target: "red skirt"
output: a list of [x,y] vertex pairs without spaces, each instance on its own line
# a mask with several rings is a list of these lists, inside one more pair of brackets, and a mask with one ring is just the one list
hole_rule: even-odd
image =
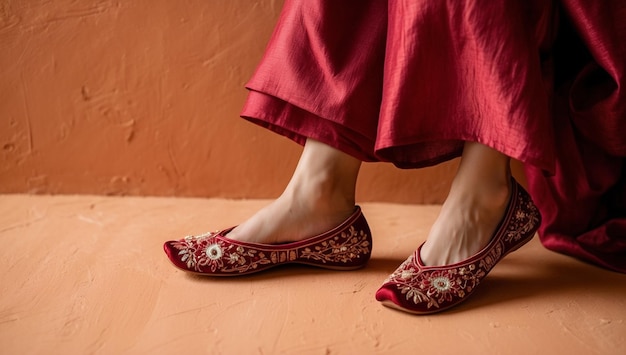
[[415,168],[433,165],[461,155],[464,141],[480,142],[524,163],[528,167],[529,189],[545,218],[539,234],[543,244],[550,249],[578,257],[617,271],[626,272],[626,179],[623,174],[626,154],[626,100],[623,88],[626,51],[626,4],[620,0],[599,2],[580,0],[538,1],[415,1],[360,0],[348,1],[287,1],[261,63],[246,87],[251,91],[241,116],[303,144],[307,137],[316,139],[364,161],[386,161],[402,168]]

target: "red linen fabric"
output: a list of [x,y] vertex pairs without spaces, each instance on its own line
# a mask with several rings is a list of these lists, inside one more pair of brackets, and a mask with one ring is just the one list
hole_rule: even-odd
[[[241,116],[301,143],[308,137],[321,141],[365,161],[387,161],[405,169],[433,165],[460,155],[464,140],[480,142],[523,162],[529,167],[530,191],[547,220],[541,228],[542,240],[547,247],[626,272],[626,213],[613,209],[624,202],[607,204],[606,192],[619,190],[624,197],[622,161],[626,155],[624,102],[622,90],[624,58],[624,6],[618,2],[581,5],[578,0],[560,2],[491,0],[477,1],[388,1],[384,0],[324,1],[287,1],[260,66],[246,87],[251,91]],[[589,230],[600,230],[599,234],[583,241],[576,239]],[[597,204],[579,208],[582,196]],[[568,222],[573,218],[583,225],[574,230]],[[596,178],[589,182],[590,168]]]
[[549,249],[580,258],[619,272],[626,272],[626,173],[624,164],[626,155],[626,94],[624,90],[626,62],[626,1],[602,1],[564,0],[560,37],[555,45],[556,68],[561,70],[556,79],[556,90],[552,119],[555,129],[556,160],[554,174],[550,175],[530,165],[527,169],[530,191],[543,216],[543,223],[539,231],[542,242]]

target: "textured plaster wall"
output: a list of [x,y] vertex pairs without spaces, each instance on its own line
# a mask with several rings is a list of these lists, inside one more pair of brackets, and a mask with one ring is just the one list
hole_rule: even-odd
[[[295,166],[301,148],[289,141],[240,119],[238,115],[247,93],[243,87],[259,60],[279,14],[282,1],[222,0],[197,0],[187,1],[153,0],[116,1],[108,0],[1,0],[0,5],[0,193],[106,194],[219,197],[238,198],[268,198],[279,194]],[[400,171],[387,164],[365,164],[357,187],[360,200],[429,203],[442,201],[456,162],[420,171]]]

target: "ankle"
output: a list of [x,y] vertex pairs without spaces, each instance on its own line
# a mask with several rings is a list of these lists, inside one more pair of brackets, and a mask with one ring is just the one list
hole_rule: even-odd
[[355,201],[354,194],[338,188],[334,184],[320,183],[304,184],[301,185],[295,184],[286,189],[283,193],[280,198],[288,202],[294,210],[307,211],[312,214],[316,213],[325,214],[329,214],[340,213],[348,211],[352,211],[355,205]]
[[509,200],[511,192],[511,188],[510,184],[482,184],[473,184],[453,185],[447,198],[443,205],[450,204],[458,208],[479,209],[485,211],[497,211],[503,209],[507,204]]

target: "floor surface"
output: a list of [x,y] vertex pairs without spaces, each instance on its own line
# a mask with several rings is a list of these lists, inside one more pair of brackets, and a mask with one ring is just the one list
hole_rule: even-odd
[[146,354],[370,354],[461,354],[626,354],[626,277],[543,249],[537,238],[500,262],[468,302],[439,315],[413,316],[383,307],[373,297],[381,282],[421,243],[440,207],[368,203],[362,206],[374,234],[374,253],[367,268],[349,272],[327,271],[303,266],[278,268],[258,276],[218,279],[188,275],[172,267],[162,251],[163,240],[232,226],[268,202],[200,199],[2,195],[0,201],[0,354]]

